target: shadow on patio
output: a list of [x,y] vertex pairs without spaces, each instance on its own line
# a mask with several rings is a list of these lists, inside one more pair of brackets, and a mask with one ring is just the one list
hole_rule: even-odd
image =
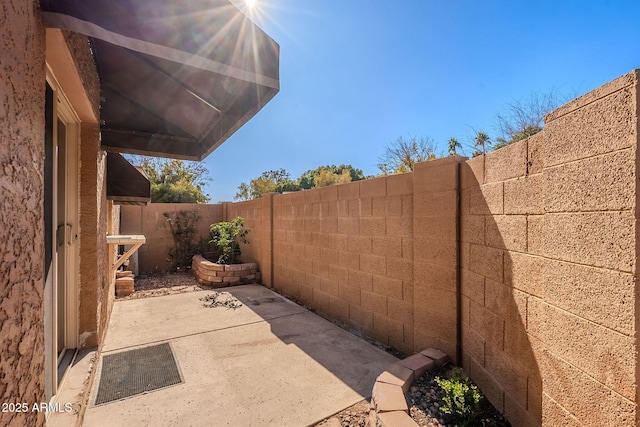
[[[224,289],[244,304],[239,309],[207,308],[199,299],[211,292],[195,292],[152,298],[117,302],[114,307],[89,405],[84,418],[84,426],[102,426],[106,418],[112,426],[136,425],[195,426],[227,425],[232,426],[300,426],[311,425],[369,396],[375,379],[395,358],[281,296],[259,285],[247,285]],[[169,341],[183,378],[182,383],[152,392],[101,405],[95,405],[102,363],[105,356]]]

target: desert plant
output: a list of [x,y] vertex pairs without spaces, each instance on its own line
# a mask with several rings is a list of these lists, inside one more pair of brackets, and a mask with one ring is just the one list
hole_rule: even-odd
[[219,255],[217,263],[222,264],[233,264],[241,254],[240,243],[248,243],[246,236],[250,231],[244,228],[244,219],[239,216],[228,222],[224,221],[210,225],[211,240],[208,242],[215,247]]
[[480,412],[480,404],[482,397],[477,387],[471,383],[469,379],[464,376],[464,371],[460,368],[454,368],[451,372],[450,379],[444,379],[436,376],[435,381],[444,391],[443,404],[440,409],[443,413],[450,414],[457,426],[465,427],[471,425]]
[[191,264],[191,260],[194,255],[201,252],[206,244],[201,237],[199,242],[195,242],[197,230],[197,224],[200,218],[196,212],[190,211],[183,210],[176,212],[167,212],[163,213],[164,218],[169,229],[175,245],[170,249],[168,254],[171,261],[173,270],[179,270],[183,268],[188,268]]

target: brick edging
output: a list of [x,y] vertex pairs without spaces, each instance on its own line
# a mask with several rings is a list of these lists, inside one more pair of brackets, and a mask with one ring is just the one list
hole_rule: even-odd
[[192,271],[198,281],[201,285],[210,286],[214,288],[224,287],[255,282],[258,278],[258,265],[254,263],[228,264],[219,264],[209,261],[199,254],[192,257]]
[[404,394],[411,386],[413,382],[435,366],[442,366],[450,360],[448,355],[436,349],[430,348],[389,365],[377,378],[372,391],[371,408],[367,422],[367,427],[376,427],[378,422],[384,427],[418,427],[417,423],[409,416],[409,409]]

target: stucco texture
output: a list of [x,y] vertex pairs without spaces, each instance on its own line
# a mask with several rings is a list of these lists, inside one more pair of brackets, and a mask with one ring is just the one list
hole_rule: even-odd
[[[44,159],[44,91],[45,87],[44,32],[35,2],[11,0],[0,3],[0,26],[3,30],[3,36],[0,40],[0,124],[0,205],[2,212],[0,219],[2,234],[0,241],[0,348],[2,352],[0,359],[0,403],[44,402],[44,311],[43,307],[44,267],[43,169]],[[44,424],[44,413],[10,413],[0,412],[0,426],[20,426]]]

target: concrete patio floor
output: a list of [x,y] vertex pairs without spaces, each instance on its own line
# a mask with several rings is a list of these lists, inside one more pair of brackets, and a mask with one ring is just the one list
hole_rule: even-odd
[[87,427],[104,426],[107,419],[110,426],[311,426],[369,396],[375,379],[396,358],[262,286],[247,285],[223,289],[243,303],[238,309],[204,307],[200,298],[213,292],[207,291],[115,302],[103,350],[102,356],[169,341],[184,380],[181,384],[99,406],[94,404],[99,384],[101,357],[83,425]]

